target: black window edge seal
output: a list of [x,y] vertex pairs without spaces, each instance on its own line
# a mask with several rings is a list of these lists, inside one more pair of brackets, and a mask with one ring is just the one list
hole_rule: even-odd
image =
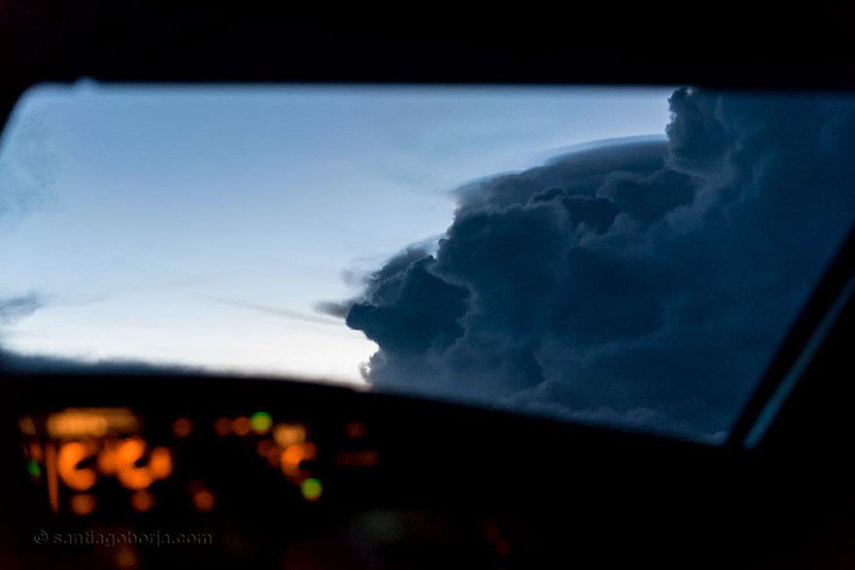
[[773,357],[761,380],[733,425],[725,445],[729,447],[753,449],[760,443],[783,405],[794,388],[801,380],[808,366],[855,290],[855,224],[850,229],[843,243]]

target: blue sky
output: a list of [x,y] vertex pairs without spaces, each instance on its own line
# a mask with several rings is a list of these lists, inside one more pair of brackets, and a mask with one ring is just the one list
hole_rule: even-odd
[[2,327],[2,346],[17,352],[97,360],[122,358],[360,383],[359,367],[377,348],[360,333],[314,310],[317,302],[341,300],[359,291],[358,285],[342,276],[373,270],[404,244],[440,235],[452,222],[454,188],[475,178],[537,165],[566,147],[594,140],[662,133],[669,118],[667,99],[671,89],[526,88],[322,87],[128,87],[82,82],[73,86],[44,86],[30,91],[16,107],[0,146],[0,194],[19,207],[0,212],[0,298],[36,291],[45,304],[34,314]]

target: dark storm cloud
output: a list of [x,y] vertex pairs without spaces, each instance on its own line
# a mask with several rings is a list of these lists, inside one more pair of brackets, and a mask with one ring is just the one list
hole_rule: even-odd
[[457,321],[465,312],[468,293],[466,289],[450,285],[432,273],[431,269],[435,262],[432,256],[426,255],[412,261],[404,267],[394,259],[392,265],[398,270],[393,273],[381,270],[368,286],[373,289],[372,302],[356,302],[351,306],[346,318],[347,325],[354,329],[363,330],[369,338],[390,349],[401,354],[422,354],[428,350],[443,350],[463,333]]
[[679,89],[670,97],[672,116],[665,141],[637,141],[576,152],[527,171],[480,180],[459,190],[460,205],[436,252],[410,247],[369,276],[362,296],[339,307],[349,307],[345,322],[379,344],[365,372],[374,385],[494,402],[563,417],[614,422],[704,437],[716,437],[729,426],[821,271],[852,222],[855,211],[855,109],[851,100],[835,97],[735,94]]

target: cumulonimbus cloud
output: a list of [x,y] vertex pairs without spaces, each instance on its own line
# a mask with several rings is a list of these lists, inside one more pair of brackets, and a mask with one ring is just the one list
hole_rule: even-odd
[[855,207],[855,103],[846,97],[731,93],[679,88],[670,99],[672,118],[663,140],[601,146],[557,158],[531,170],[482,180],[459,190],[459,206],[435,253],[419,247],[404,249],[367,278],[363,293],[346,306],[346,323],[380,345],[366,367],[366,376],[374,385],[502,404],[562,417],[604,421],[693,436],[725,432],[756,383],[775,348],[851,224]]

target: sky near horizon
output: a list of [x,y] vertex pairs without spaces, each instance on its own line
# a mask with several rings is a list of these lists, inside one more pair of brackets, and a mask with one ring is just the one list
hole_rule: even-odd
[[359,293],[364,276],[409,242],[434,239],[450,226],[455,205],[454,188],[476,178],[533,167],[571,147],[595,140],[664,134],[671,89],[304,86],[136,87],[82,82],[72,86],[40,86],[28,92],[17,105],[0,143],[0,191],[7,207],[0,209],[0,300],[33,292],[41,305],[30,315],[0,324],[0,344],[12,352],[89,360],[126,359],[361,383],[360,367],[378,347],[342,321],[316,311],[318,302],[339,301]]

